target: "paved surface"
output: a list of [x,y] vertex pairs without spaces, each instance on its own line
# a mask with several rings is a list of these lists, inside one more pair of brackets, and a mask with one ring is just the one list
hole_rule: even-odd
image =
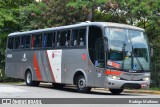
[[156,91],[142,90],[126,90],[120,95],[113,95],[107,90],[109,89],[96,88],[98,89],[92,89],[91,93],[88,94],[80,93],[77,92],[75,87],[73,86],[67,86],[62,89],[54,89],[50,83],[43,83],[38,87],[33,87],[27,86],[24,84],[0,84],[0,98],[35,98],[135,98],[133,97],[138,98],[136,97],[145,98],[147,97],[152,98],[160,98],[160,94],[159,96],[160,91]]
[[[44,83],[46,84],[42,84],[38,87],[33,87],[25,86],[25,84],[17,84],[19,85],[14,84],[10,85],[11,84],[0,84],[0,98],[120,98],[118,99],[125,98],[160,98],[160,95],[155,93],[147,92],[144,93],[139,91],[133,90],[126,90],[120,95],[112,95],[108,90],[100,89],[92,89],[91,93],[87,94],[82,93],[78,93],[75,88],[76,87],[70,86],[66,86],[65,88],[61,89],[54,89],[50,83]],[[97,105],[93,104],[86,106],[88,105],[79,104],[81,105],[75,105],[78,107],[88,107],[88,106],[93,107],[100,107],[98,106],[104,107],[104,105]],[[160,105],[158,104],[153,105],[147,104],[148,105],[142,104],[144,105],[140,105],[140,107],[160,107]],[[75,107],[73,104],[69,106],[67,105],[66,104],[65,107]],[[118,107],[122,105],[114,105],[114,107]],[[128,106],[133,107],[135,107],[136,106],[130,105]],[[124,107],[128,105],[126,104],[122,106]],[[140,90],[143,91],[148,91],[146,90]],[[135,104],[138,106],[139,106],[139,104]],[[61,107],[63,107],[64,105],[61,105]],[[113,107],[113,105],[109,105],[111,106]],[[158,90],[157,92],[159,92]]]

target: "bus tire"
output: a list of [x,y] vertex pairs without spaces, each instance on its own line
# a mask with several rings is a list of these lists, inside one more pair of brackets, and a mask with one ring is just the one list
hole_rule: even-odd
[[52,82],[53,87],[57,89],[62,89],[65,85],[65,84],[53,83]]
[[84,76],[82,75],[80,75],[77,80],[76,82],[77,90],[78,92],[83,93],[87,93],[91,91],[91,87],[86,87],[86,81]]
[[30,70],[28,70],[25,75],[25,82],[27,86],[37,86],[41,83],[38,81],[33,81],[32,78],[32,74]]
[[124,89],[109,89],[110,92],[115,95],[118,95],[123,92]]

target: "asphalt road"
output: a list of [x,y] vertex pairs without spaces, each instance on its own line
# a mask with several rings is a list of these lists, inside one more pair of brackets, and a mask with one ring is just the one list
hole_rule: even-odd
[[[90,91],[92,92],[87,94],[83,93],[79,93],[77,92],[75,87],[73,86],[67,86],[62,89],[54,89],[50,83],[44,83],[46,84],[42,84],[38,87],[35,87],[25,86],[25,84],[0,84],[0,98],[74,98],[72,99],[79,98],[99,98],[97,99],[103,98],[107,98],[112,100],[110,101],[115,100],[110,98],[117,98],[121,100],[122,98],[126,98],[130,99],[133,98],[137,99],[138,98],[142,98],[146,99],[147,98],[151,99],[154,98],[159,98],[160,100],[160,95],[152,94],[131,93],[123,93],[120,95],[112,95],[109,91],[105,90],[93,89]],[[136,104],[138,106],[143,107],[157,107],[155,106],[160,107],[160,104]],[[99,105],[95,104],[91,104],[90,107],[98,107],[100,106],[105,107],[101,104]],[[81,106],[84,107],[88,107],[88,105],[82,104],[78,105],[75,106],[77,107]],[[75,107],[74,104],[68,105],[68,107],[70,107],[72,106]],[[120,106],[119,104],[115,104],[114,106],[118,107]],[[131,104],[130,107],[135,107],[134,104]],[[67,105],[64,106],[64,104],[60,106],[63,107],[67,107]],[[128,105],[126,104],[122,106],[124,107]],[[113,107],[113,104],[112,106]]]

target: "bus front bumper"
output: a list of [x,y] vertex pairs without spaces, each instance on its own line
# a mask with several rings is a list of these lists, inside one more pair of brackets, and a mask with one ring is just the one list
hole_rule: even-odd
[[148,89],[150,84],[150,81],[129,81],[123,80],[113,79],[107,76],[106,77],[106,81],[105,86],[106,88],[115,89],[123,89],[127,88],[132,89]]

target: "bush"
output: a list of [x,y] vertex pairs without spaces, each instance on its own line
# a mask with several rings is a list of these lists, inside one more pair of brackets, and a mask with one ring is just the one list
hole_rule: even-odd
[[23,82],[25,81],[21,79],[17,79],[8,77],[1,77],[0,79],[0,83],[9,82]]
[[5,82],[22,82],[25,81],[21,79],[9,78],[11,77],[6,77],[4,73],[4,69],[0,69],[0,83]]

